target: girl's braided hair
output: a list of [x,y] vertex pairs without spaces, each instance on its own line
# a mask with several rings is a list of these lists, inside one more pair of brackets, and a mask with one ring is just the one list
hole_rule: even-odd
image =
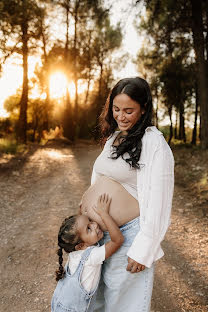
[[77,233],[76,226],[77,216],[75,215],[76,216],[71,216],[65,219],[60,228],[58,235],[58,244],[59,248],[57,252],[57,253],[59,257],[59,268],[56,272],[56,281],[58,281],[64,277],[65,275],[65,271],[63,265],[62,266],[63,260],[63,248],[65,252],[69,253],[75,250],[75,247],[79,241],[79,237]]

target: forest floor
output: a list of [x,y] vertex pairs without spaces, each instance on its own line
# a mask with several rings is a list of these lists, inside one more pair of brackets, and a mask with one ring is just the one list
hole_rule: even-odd
[[[73,146],[61,141],[50,141],[44,146],[30,145],[25,152],[14,156],[0,155],[0,205],[1,209],[0,220],[0,272],[1,276],[0,293],[0,311],[9,312],[43,312],[50,311],[50,301],[55,285],[54,272],[57,268],[56,242],[57,232],[61,222],[67,216],[76,212],[82,194],[90,184],[90,175],[93,163],[96,157],[100,152],[100,148],[91,142],[80,142]],[[176,312],[185,311],[204,312],[208,311],[208,189],[207,181],[208,163],[208,151],[203,151],[186,147],[176,146],[173,149],[175,160],[176,183],[173,204],[172,223],[162,244],[165,251],[165,256],[157,264],[151,311],[158,312]]]

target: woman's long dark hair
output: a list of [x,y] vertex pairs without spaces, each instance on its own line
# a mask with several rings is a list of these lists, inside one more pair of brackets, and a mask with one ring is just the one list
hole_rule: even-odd
[[[145,132],[146,128],[152,125],[152,100],[150,88],[147,82],[143,79],[139,77],[133,78],[126,78],[121,80],[114,86],[109,95],[101,115],[100,117],[101,139],[104,143],[106,139],[114,133],[118,126],[117,123],[113,117],[113,101],[116,96],[120,94],[125,94],[138,103],[144,111],[144,113],[134,126],[129,130],[127,135],[123,137],[123,141],[116,147],[111,157],[114,159],[116,159],[121,156],[131,167],[136,168],[140,168],[140,164],[138,163],[140,158],[142,147],[142,138]],[[125,152],[129,154],[128,158],[124,157]]]

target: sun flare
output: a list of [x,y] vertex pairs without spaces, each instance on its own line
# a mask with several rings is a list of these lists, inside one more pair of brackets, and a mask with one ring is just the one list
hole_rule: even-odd
[[66,92],[67,81],[66,77],[63,73],[59,72],[56,72],[50,76],[50,93],[51,97],[55,98],[59,98],[64,96]]
[[[67,79],[64,73],[60,72],[54,72],[50,77],[50,93],[52,98],[60,98],[66,95],[66,87],[67,87],[69,92],[70,98],[74,98],[75,96],[76,90],[75,83],[72,81],[70,81],[67,85]],[[79,79],[78,82],[78,94],[84,93],[87,89],[87,84],[81,79]]]
[[75,97],[76,89],[75,84],[72,80],[68,85],[68,90],[71,98],[74,98]]
[[[22,86],[22,69],[18,64],[14,65],[9,63],[6,68],[3,77],[0,78],[0,92],[1,96],[0,101],[0,118],[8,117],[9,113],[4,109],[4,102],[9,95],[15,94],[17,89]],[[75,98],[76,89],[75,84],[72,80],[67,83],[67,79],[64,73],[60,71],[57,71],[50,75],[50,94],[51,98],[58,100],[65,96],[66,92],[66,88],[68,88],[70,98],[73,99]],[[41,94],[38,88],[38,86],[34,86],[30,93],[29,97],[32,99],[40,98],[45,100],[46,95],[45,93]],[[78,94],[81,95],[87,91],[87,82],[83,79],[78,79]],[[36,64],[37,64],[37,59],[29,58],[30,62],[29,63],[30,67],[29,74],[29,78],[31,78]],[[93,82],[90,86],[90,92],[93,88]]]
[[75,83],[72,81],[67,84],[67,79],[64,73],[60,72],[56,72],[50,76],[50,91],[51,97],[56,98],[60,98],[66,95],[66,88],[68,87],[69,94],[71,98],[74,98],[75,96]]

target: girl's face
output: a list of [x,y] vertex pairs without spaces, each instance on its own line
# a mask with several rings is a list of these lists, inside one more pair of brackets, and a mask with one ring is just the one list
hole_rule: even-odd
[[77,230],[80,238],[82,242],[86,243],[86,245],[90,246],[95,244],[103,237],[103,233],[98,224],[97,223],[97,222],[92,221],[85,215],[81,215],[77,217]]
[[116,96],[115,97],[113,101],[113,116],[117,123],[118,124],[118,128],[122,131],[126,131],[131,129],[137,122],[141,117],[144,112],[144,109],[142,109],[139,103],[133,100],[127,95],[123,93]]

